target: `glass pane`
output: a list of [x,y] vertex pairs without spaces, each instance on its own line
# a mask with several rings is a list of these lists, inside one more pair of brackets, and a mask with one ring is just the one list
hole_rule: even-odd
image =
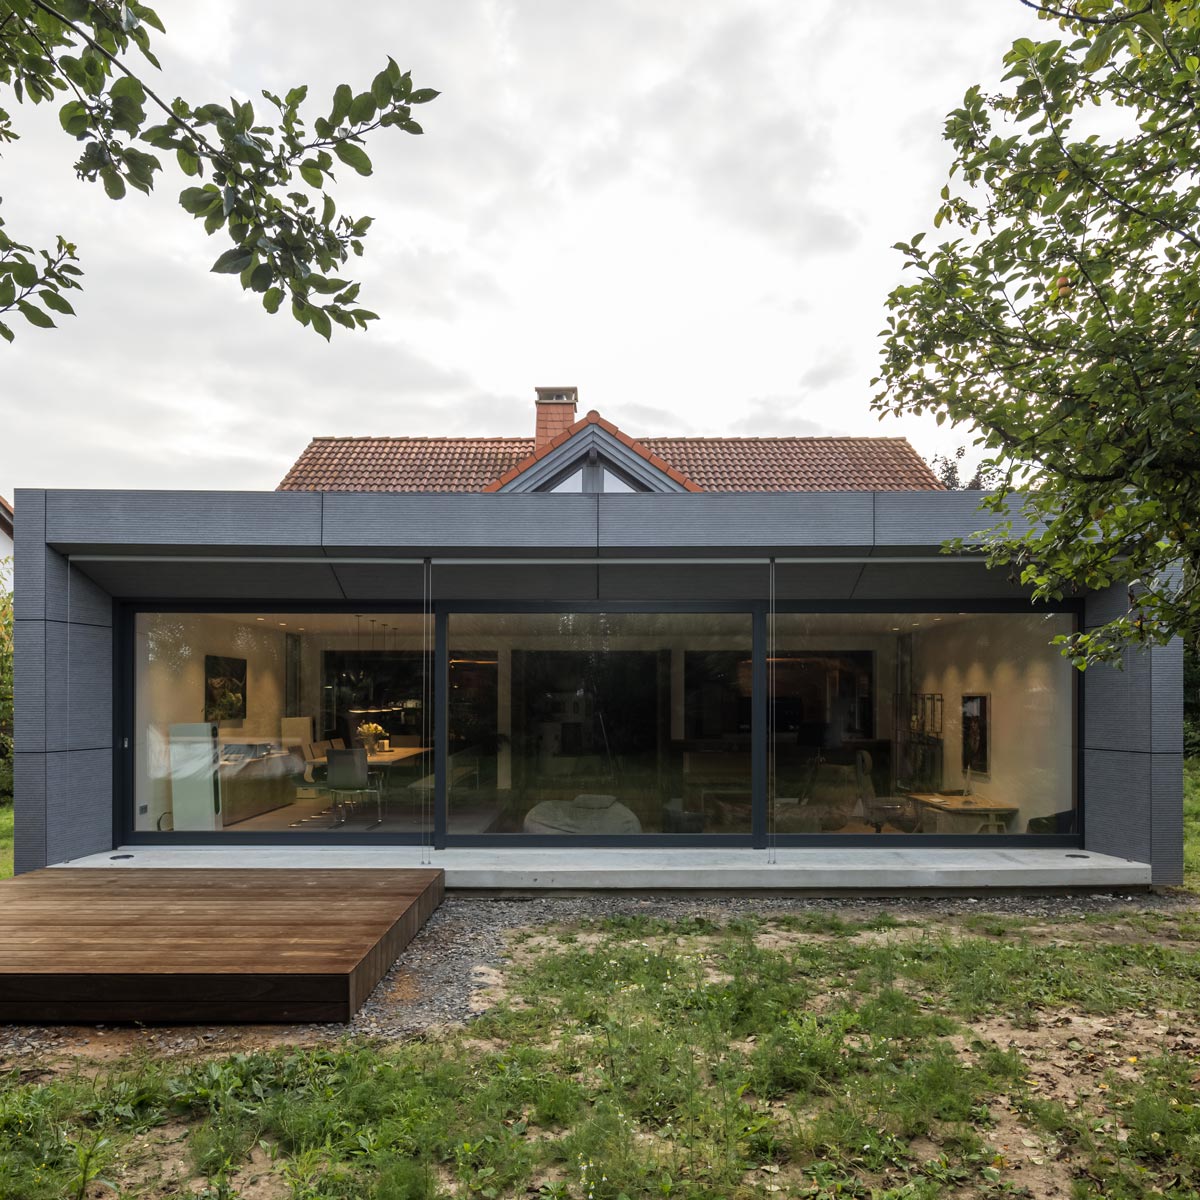
[[775,830],[780,833],[1066,833],[1075,831],[1074,671],[1050,641],[1073,628],[1069,614],[777,614],[767,671],[774,747],[771,776]]
[[580,469],[556,483],[549,490],[553,492],[576,493],[583,492],[583,471]]
[[603,491],[613,493],[631,493],[637,491],[619,476],[606,468],[602,470],[603,484]]
[[750,701],[751,617],[747,614],[452,614],[449,616],[449,828],[451,833],[634,835],[641,833],[750,833],[751,824]]
[[135,681],[135,826],[139,831],[286,832],[299,830],[418,832],[432,827],[433,763],[430,717],[425,712],[422,617],[414,614],[276,613],[145,613],[136,618]]

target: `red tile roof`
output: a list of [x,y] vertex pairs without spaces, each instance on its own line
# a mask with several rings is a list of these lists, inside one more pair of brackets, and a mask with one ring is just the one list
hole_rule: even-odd
[[3,530],[9,537],[13,537],[14,527],[14,510],[11,504],[2,496],[0,496],[0,530]]
[[279,490],[379,492],[474,492],[495,491],[589,422],[599,424],[690,491],[747,492],[862,490],[897,491],[943,489],[931,469],[904,438],[864,437],[689,437],[631,438],[594,412],[588,414],[535,455],[533,437],[315,437],[279,485]]

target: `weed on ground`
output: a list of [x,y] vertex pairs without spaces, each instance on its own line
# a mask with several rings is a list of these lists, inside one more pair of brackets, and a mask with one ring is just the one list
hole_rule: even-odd
[[431,1200],[436,1197],[684,1198],[823,1197],[923,1200],[946,1196],[1129,1200],[1143,1196],[1195,1197],[1200,1186],[1200,1037],[1195,1018],[1200,992],[1196,912],[1182,907],[1175,912],[1086,914],[1060,921],[981,914],[920,922],[880,913],[863,920],[811,912],[731,919],[630,917],[519,931],[503,974],[484,981],[493,1006],[467,1025],[388,1045],[352,1041],[207,1057],[167,1058],[147,1053],[67,1070],[26,1062],[0,1079],[0,1197],[40,1200],[62,1197]]

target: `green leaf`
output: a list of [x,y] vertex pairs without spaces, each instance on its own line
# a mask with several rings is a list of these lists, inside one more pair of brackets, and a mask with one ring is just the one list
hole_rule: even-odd
[[36,286],[40,277],[38,270],[34,264],[18,259],[13,265],[11,275],[19,286],[24,289]]
[[250,263],[253,257],[252,252],[241,247],[236,247],[224,252],[216,261],[210,269],[211,273],[240,274]]
[[283,291],[277,287],[271,287],[264,293],[263,300],[263,306],[266,311],[273,314],[278,312],[284,296]]
[[49,316],[30,302],[23,300],[17,301],[17,307],[21,313],[30,324],[40,328],[56,328],[55,324]]
[[0,337],[3,337],[5,341],[10,343],[14,340],[14,336],[10,328],[4,323],[0,322]]
[[335,202],[331,196],[325,194],[324,199],[321,221],[322,224],[328,226],[335,216],[336,210]]
[[51,309],[67,315],[74,315],[74,309],[66,299],[56,292],[45,288],[38,294],[42,304]]
[[324,174],[314,160],[309,159],[300,164],[299,171],[302,178],[306,183],[315,188],[323,188],[325,181]]
[[200,160],[189,152],[179,148],[176,152],[177,161],[180,168],[187,176],[198,176],[201,172]]
[[266,292],[275,278],[275,271],[269,264],[261,263],[254,270],[249,281],[250,288],[257,292]]
[[381,108],[390,102],[392,95],[392,82],[386,69],[376,75],[372,83],[371,92],[377,106]]
[[331,125],[335,127],[339,126],[349,114],[354,97],[352,90],[347,84],[341,84],[334,90],[333,105],[329,119]]
[[327,342],[331,339],[331,324],[330,319],[323,309],[315,307],[310,307],[309,312],[312,326]]
[[80,137],[84,136],[89,128],[89,117],[86,106],[78,100],[72,100],[63,106],[59,112],[60,123],[65,132],[73,136]]
[[372,164],[366,153],[356,144],[349,142],[339,142],[335,147],[334,152],[340,160],[353,168],[359,175],[368,176],[372,174]]
[[116,200],[124,197],[126,193],[126,183],[120,174],[115,168],[110,166],[101,170],[100,174],[106,194],[112,199]]
[[409,99],[412,104],[419,104],[426,103],[434,99],[441,94],[438,90],[430,88],[424,88],[413,91]]
[[349,119],[352,125],[366,124],[374,117],[376,110],[376,102],[371,92],[363,92],[354,98],[349,111]]
[[143,85],[135,78],[122,74],[112,85],[109,90],[110,97],[117,99],[126,99],[138,107],[145,103],[146,95]]
[[221,204],[221,194],[214,186],[189,188],[185,189],[180,193],[179,202],[184,209],[190,213],[197,216],[207,213],[215,206]]
[[0,278],[0,309],[6,309],[12,305],[16,296],[16,286],[13,279],[7,275]]

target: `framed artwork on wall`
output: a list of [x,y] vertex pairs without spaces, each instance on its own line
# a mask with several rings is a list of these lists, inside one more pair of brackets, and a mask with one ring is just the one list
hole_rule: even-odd
[[205,655],[205,686],[204,721],[215,722],[245,719],[247,711],[246,692],[247,660],[240,658]]
[[990,696],[985,694],[963,694],[962,699],[962,770],[978,774],[988,774],[990,765]]

